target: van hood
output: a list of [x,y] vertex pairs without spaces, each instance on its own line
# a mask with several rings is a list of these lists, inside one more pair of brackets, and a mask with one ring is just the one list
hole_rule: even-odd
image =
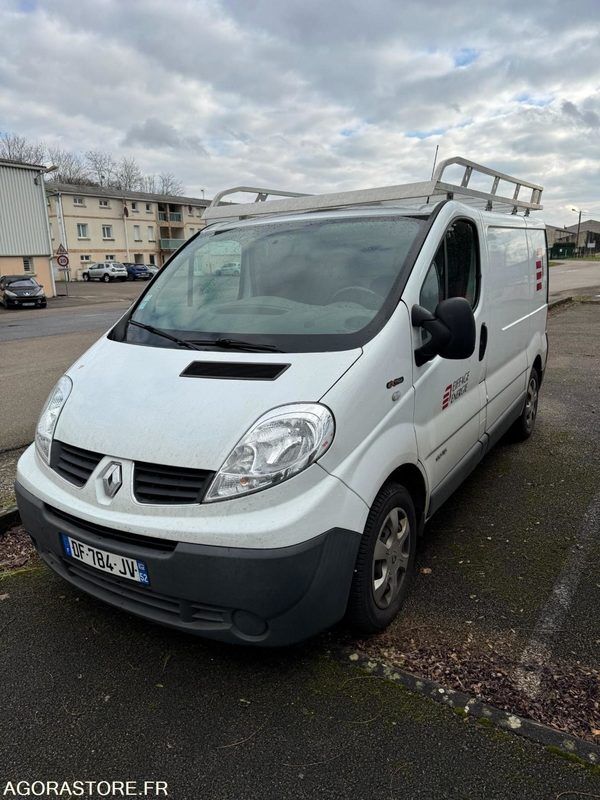
[[[320,353],[260,353],[180,350],[151,347],[112,341],[104,337],[82,356],[67,372],[73,383],[72,391],[60,415],[54,438],[79,447],[113,457],[215,471],[219,469],[230,452],[242,436],[259,417],[274,407],[290,403],[318,401],[361,355],[361,349]],[[183,377],[181,373],[194,361],[245,364],[267,364],[290,365],[273,380]]]

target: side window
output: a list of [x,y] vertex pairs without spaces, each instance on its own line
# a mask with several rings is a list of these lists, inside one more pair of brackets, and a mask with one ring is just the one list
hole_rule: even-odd
[[433,313],[438,302],[451,297],[465,297],[474,308],[478,297],[478,267],[477,236],[473,224],[465,220],[458,220],[449,227],[426,276],[420,294],[420,304]]

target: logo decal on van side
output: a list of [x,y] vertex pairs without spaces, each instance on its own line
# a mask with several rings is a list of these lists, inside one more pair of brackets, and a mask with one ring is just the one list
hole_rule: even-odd
[[536,291],[540,291],[543,287],[543,264],[542,260],[536,260]]
[[442,409],[443,411],[467,392],[470,373],[468,370],[465,374],[458,378],[451,384],[445,387],[442,399]]

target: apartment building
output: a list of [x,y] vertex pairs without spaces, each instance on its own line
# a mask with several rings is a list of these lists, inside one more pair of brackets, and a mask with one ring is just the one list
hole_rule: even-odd
[[51,237],[54,251],[62,244],[67,250],[70,258],[71,279],[79,280],[87,264],[96,261],[116,261],[161,265],[186,240],[204,226],[202,215],[210,200],[187,197],[118,190],[110,187],[86,186],[58,183],[48,183],[46,188]]
[[0,276],[12,274],[29,274],[36,277],[48,297],[55,296],[55,288],[51,264],[52,251],[44,189],[44,175],[46,168],[40,165],[34,165],[11,160],[0,160]]

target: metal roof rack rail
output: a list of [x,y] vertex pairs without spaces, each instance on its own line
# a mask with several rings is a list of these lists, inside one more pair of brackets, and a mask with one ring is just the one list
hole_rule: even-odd
[[[541,210],[542,186],[497,171],[461,157],[453,157],[440,162],[429,181],[375,188],[314,195],[245,186],[236,187],[222,191],[215,196],[203,216],[207,223],[269,215],[346,208],[355,206],[374,205],[410,200],[427,204],[445,199],[454,199],[489,210],[508,211],[514,215],[521,210],[526,216],[533,210]],[[224,197],[241,192],[256,194],[254,203],[222,203]],[[444,181],[444,174],[448,168],[456,165],[465,168],[460,184]],[[490,191],[475,189],[469,185],[474,175],[492,178]],[[498,190],[501,182],[510,184],[511,196],[498,194]]]

